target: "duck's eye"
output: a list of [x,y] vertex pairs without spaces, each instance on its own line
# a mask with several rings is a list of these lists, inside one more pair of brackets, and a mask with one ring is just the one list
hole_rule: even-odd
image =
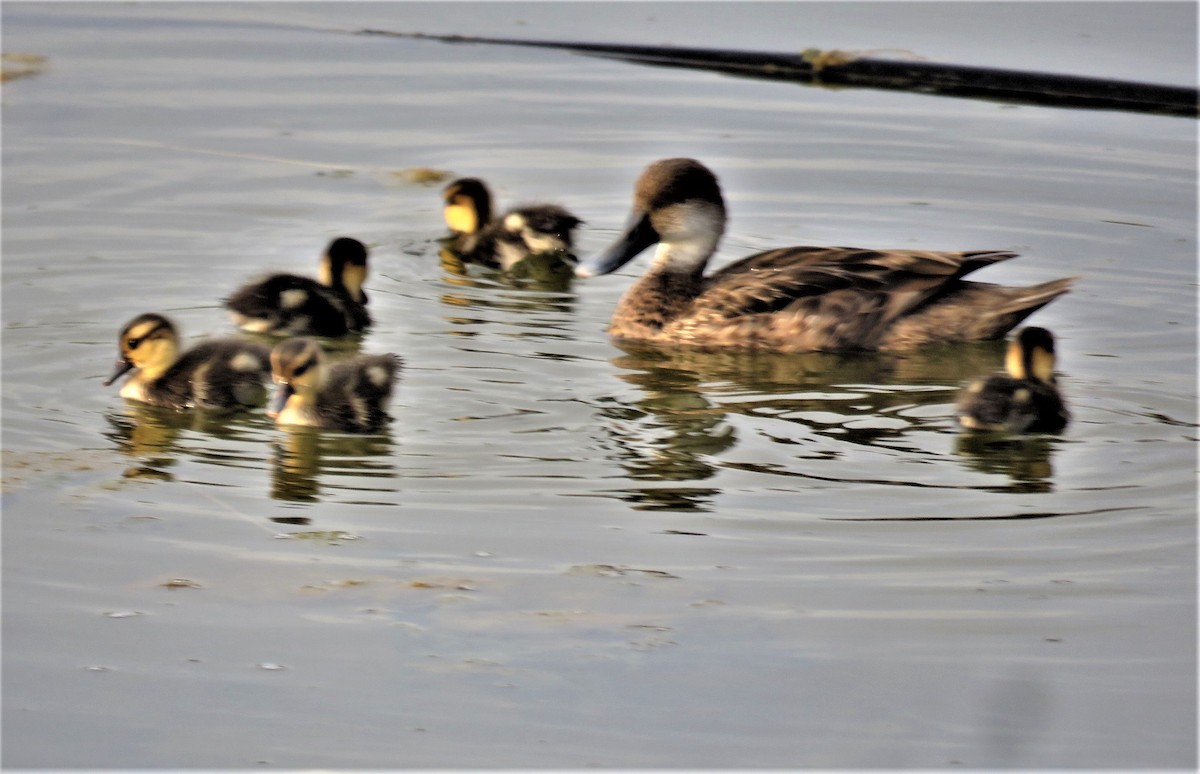
[[140,344],[142,340],[141,338],[131,338],[127,340],[127,344],[128,348],[132,349],[136,349]]
[[292,377],[295,378],[302,376],[312,365],[312,361],[309,361],[293,369],[292,373]]

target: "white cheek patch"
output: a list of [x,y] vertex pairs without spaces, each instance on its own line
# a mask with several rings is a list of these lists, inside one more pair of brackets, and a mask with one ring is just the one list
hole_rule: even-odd
[[283,291],[280,295],[280,304],[283,309],[293,309],[305,303],[308,297],[308,292],[302,289],[295,288]]
[[365,372],[369,381],[377,387],[385,387],[389,380],[389,376],[387,370],[381,366],[376,365],[367,368]]
[[1013,398],[1016,403],[1021,404],[1025,404],[1029,402],[1031,398],[1030,390],[1022,388],[1015,391]]
[[511,232],[518,232],[522,230],[526,227],[526,220],[520,213],[511,213],[505,217],[504,222],[505,229]]
[[248,352],[238,352],[230,361],[230,366],[233,370],[241,372],[253,372],[261,369],[261,364],[259,358]]

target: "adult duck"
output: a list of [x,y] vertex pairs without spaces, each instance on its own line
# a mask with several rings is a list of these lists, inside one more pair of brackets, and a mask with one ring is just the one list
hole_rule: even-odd
[[340,337],[361,332],[372,323],[366,308],[367,298],[362,286],[367,274],[367,249],[360,241],[347,237],[339,237],[331,241],[320,260],[317,279],[285,273],[271,274],[251,282],[235,291],[225,302],[236,325],[245,331],[280,336],[308,335],[326,337]]
[[147,313],[135,317],[122,328],[118,341],[120,354],[111,375],[103,384],[109,386],[126,373],[133,371],[118,393],[128,399],[173,409],[212,408],[218,409],[259,406],[266,400],[266,383],[270,378],[269,351],[256,343],[232,339],[212,339],[200,342],[180,354],[179,331],[171,320],[160,314]]
[[451,232],[446,245],[460,260],[507,271],[532,255],[555,253],[573,264],[573,232],[583,222],[566,209],[555,204],[528,204],[511,209],[493,220],[492,196],[486,184],[478,178],[460,178],[448,184],[443,190],[443,217]]
[[771,250],[746,257],[705,277],[704,270],[724,231],[727,212],[716,176],[700,162],[685,157],[656,161],[643,172],[635,186],[633,211],[623,235],[606,251],[576,267],[577,277],[609,274],[652,245],[659,244],[650,268],[620,299],[608,330],[615,338],[707,348],[735,347],[786,352],[873,350],[905,350],[932,343],[999,339],[1028,315],[1069,290],[1072,277],[1027,287],[1011,287],[962,280],[970,272],[1017,255],[1002,251],[940,252],[802,246]]
[[1042,327],[1029,326],[1024,328],[1009,342],[1005,361],[1006,373],[996,374],[974,381],[963,390],[957,408],[960,425],[968,429],[986,431],[1020,433],[1059,432],[1068,424],[1070,416],[1058,387],[1054,373],[1056,362],[1054,336]]

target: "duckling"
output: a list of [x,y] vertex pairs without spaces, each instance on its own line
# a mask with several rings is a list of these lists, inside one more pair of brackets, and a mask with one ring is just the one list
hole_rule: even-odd
[[507,271],[529,256],[544,253],[557,253],[572,264],[573,230],[584,222],[562,207],[551,204],[532,204],[513,208],[497,219],[492,220],[492,199],[488,187],[478,178],[459,178],[443,188],[444,218],[451,232],[446,244],[461,260]]
[[312,338],[292,338],[279,343],[270,354],[273,379],[278,386],[266,412],[281,425],[300,425],[355,432],[370,432],[378,429],[391,419],[384,410],[403,364],[402,359],[393,354],[361,356],[325,367],[322,351]]
[[239,288],[225,302],[235,324],[245,331],[281,336],[304,335],[339,337],[361,332],[372,323],[366,308],[367,296],[361,287],[367,275],[367,249],[359,240],[341,236],[330,243],[322,257],[319,268],[319,281],[286,273],[271,274]]
[[726,210],[717,177],[694,158],[672,158],[652,163],[636,182],[633,211],[625,231],[607,251],[576,266],[576,277],[609,274],[655,243],[660,244],[649,270],[621,297],[608,329],[615,338],[659,344],[711,348],[734,347],[785,352],[873,350],[906,350],[934,342],[960,342],[999,338],[1031,313],[1069,290],[1071,277],[1023,288],[964,281],[962,277],[985,266],[1017,256],[1003,251],[939,252],[799,246],[753,254],[704,277],[704,271],[725,230]]
[[269,351],[258,344],[231,339],[212,339],[201,342],[179,355],[178,329],[169,319],[159,314],[147,313],[138,316],[125,325],[119,336],[120,356],[111,375],[103,384],[108,387],[128,371],[138,369],[122,386],[118,394],[124,398],[173,409],[246,407],[261,405],[266,397],[266,383],[270,376]]
[[1031,326],[1023,328],[1009,343],[1005,362],[1007,373],[996,374],[974,381],[962,391],[957,409],[960,424],[967,429],[1019,433],[1059,432],[1069,423],[1070,415],[1055,380],[1055,344],[1053,335],[1044,328]]

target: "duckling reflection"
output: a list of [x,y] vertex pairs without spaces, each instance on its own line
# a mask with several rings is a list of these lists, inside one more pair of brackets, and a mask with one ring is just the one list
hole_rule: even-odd
[[954,452],[961,458],[965,468],[983,473],[1005,475],[1012,481],[1012,485],[1005,488],[1005,492],[1032,493],[1043,493],[1054,491],[1053,479],[1054,473],[1052,458],[1058,442],[1054,437],[1043,435],[1002,437],[994,434],[972,433],[961,433],[956,437]]
[[534,273],[547,270],[552,263],[567,268],[567,279],[573,274],[573,232],[583,222],[564,208],[551,204],[530,204],[513,208],[497,218],[492,219],[492,196],[485,183],[477,178],[459,178],[443,188],[443,216],[451,232],[445,243],[446,251],[463,263],[473,263],[509,272],[532,256],[541,255],[552,259],[541,269],[533,269]]
[[[210,412],[181,412],[142,403],[129,403],[117,410],[106,412],[105,419],[110,428],[102,434],[110,440],[121,454],[137,461],[139,465],[126,471],[126,477],[166,480],[173,478],[168,469],[175,466],[181,456],[193,457],[217,464],[239,464],[244,461],[253,463],[261,457],[246,461],[238,448],[249,440],[247,430],[262,422],[261,418],[248,414],[233,415]],[[199,433],[205,441],[199,445],[190,445],[183,442],[183,438],[193,438]]]
[[439,251],[441,266],[447,273],[446,281],[452,284],[468,287],[492,287],[498,284],[507,287],[531,290],[563,293],[569,290],[574,279],[574,268],[555,254],[543,253],[529,255],[506,272],[481,280],[471,276],[464,261],[450,248],[443,246]]
[[291,502],[320,502],[323,487],[337,489],[336,480],[340,478],[353,479],[357,499],[363,499],[365,490],[380,493],[395,491],[395,487],[382,480],[379,485],[364,489],[362,478],[395,479],[397,475],[391,460],[393,442],[388,427],[368,435],[330,434],[321,432],[314,428],[301,426],[286,426],[281,438],[273,442],[271,498],[277,500]]
[[269,274],[238,289],[224,302],[235,324],[247,332],[281,336],[295,336],[306,335],[335,338],[359,333],[371,325],[371,318],[366,309],[367,297],[362,287],[367,275],[367,249],[359,240],[341,236],[331,242],[322,256],[319,266],[319,280],[285,273]]
[[[454,284],[460,286],[455,291],[442,294],[440,300],[448,309],[444,319],[454,327],[447,331],[453,335],[469,337],[478,335],[476,328],[497,327],[513,332],[508,335],[533,338],[560,338],[573,337],[575,295],[559,287],[537,282],[529,282],[509,276],[483,277],[464,276],[454,278]],[[541,258],[536,256],[530,260],[537,261]]]

